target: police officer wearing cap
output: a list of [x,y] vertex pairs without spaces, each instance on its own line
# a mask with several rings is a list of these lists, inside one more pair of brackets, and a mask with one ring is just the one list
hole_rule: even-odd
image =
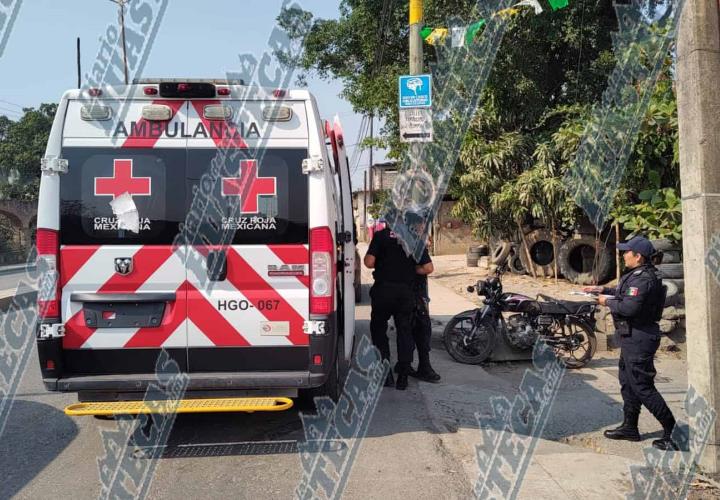
[[[397,369],[398,377],[395,386],[399,391],[407,388],[414,348],[411,323],[414,305],[413,285],[417,274],[430,274],[434,269],[427,250],[424,251],[419,262],[415,261],[412,255],[406,255],[397,236],[386,227],[374,234],[364,259],[365,266],[373,270],[374,283],[370,291],[371,303],[371,318],[370,327],[373,344],[379,349],[383,359],[390,359],[389,341],[387,335],[388,320],[393,317],[396,329],[398,358]],[[393,386],[393,375],[389,373],[384,386]]]
[[624,419],[621,426],[603,432],[606,438],[617,440],[640,441],[638,423],[641,406],[645,406],[663,426],[663,437],[652,442],[654,447],[663,450],[678,449],[672,438],[672,433],[676,422],[670,409],[654,384],[655,375],[654,356],[660,344],[660,332],[658,324],[664,307],[665,289],[658,272],[651,262],[655,250],[651,242],[642,237],[634,237],[630,241],[618,244],[617,248],[622,251],[626,270],[615,289],[603,287],[584,287],[585,292],[599,293],[598,302],[608,307],[612,314],[616,332],[619,337],[621,349],[619,364],[619,378],[624,406]]

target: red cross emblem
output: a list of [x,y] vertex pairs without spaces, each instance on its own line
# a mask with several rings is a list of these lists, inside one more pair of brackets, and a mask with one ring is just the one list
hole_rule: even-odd
[[113,169],[113,177],[96,177],[94,186],[95,196],[112,196],[114,198],[121,195],[126,192],[131,195],[146,196],[151,194],[151,177],[133,177],[132,172],[133,164],[133,160],[125,159],[115,159]]
[[241,197],[242,203],[241,213],[258,213],[258,208],[259,196],[277,196],[276,181],[276,177],[257,177],[258,169],[256,160],[241,160],[240,167],[239,177],[235,178],[222,178],[222,196],[237,196]]

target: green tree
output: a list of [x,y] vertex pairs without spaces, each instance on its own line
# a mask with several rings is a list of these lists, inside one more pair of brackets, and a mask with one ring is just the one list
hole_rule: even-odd
[[[458,165],[450,184],[450,193],[458,200],[454,214],[473,224],[479,236],[512,237],[520,224],[530,218],[542,219],[548,226],[572,226],[582,219],[582,211],[573,203],[565,189],[564,176],[572,164],[593,108],[598,103],[616,61],[610,35],[618,29],[612,0],[594,2],[576,1],[563,10],[536,15],[529,9],[512,19],[485,89],[481,105],[463,141]],[[379,115],[385,122],[376,145],[389,147],[391,156],[397,157],[405,150],[398,140],[397,77],[407,72],[407,3],[388,0],[342,0],[338,20],[315,19],[306,11],[283,12],[281,22],[297,16],[312,20],[312,25],[299,66],[322,77],[341,79],[344,89],[342,93],[358,113]],[[678,188],[677,141],[677,117],[670,57],[655,92],[615,202],[616,207],[641,204],[640,193],[648,188],[648,177],[660,177],[656,188]],[[478,19],[473,0],[427,0],[425,4],[425,26],[448,26],[450,16],[472,22]],[[425,45],[425,65],[432,65],[436,58],[435,48]],[[648,17],[652,10],[663,2],[651,2]]]
[[41,104],[38,109],[30,108],[25,108],[23,116],[17,121],[13,121],[4,116],[0,116],[0,199],[13,199],[29,201],[37,200],[39,187],[40,171],[40,161],[44,154],[53,120],[57,109],[57,104]]

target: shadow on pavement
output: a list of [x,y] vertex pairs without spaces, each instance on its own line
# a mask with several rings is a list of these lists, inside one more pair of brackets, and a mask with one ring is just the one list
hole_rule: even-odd
[[0,440],[0,469],[2,476],[0,483],[0,498],[9,498],[15,495],[36,477],[45,467],[56,459],[78,435],[78,428],[74,421],[57,408],[41,403],[16,399],[11,410],[8,421]]

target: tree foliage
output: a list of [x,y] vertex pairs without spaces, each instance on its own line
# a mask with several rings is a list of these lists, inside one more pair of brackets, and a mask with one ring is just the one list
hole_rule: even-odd
[[[598,104],[616,62],[610,34],[618,29],[612,0],[592,2],[577,0],[562,10],[535,15],[528,9],[511,20],[482,97],[482,102],[463,141],[458,166],[450,184],[450,193],[458,200],[453,213],[472,223],[480,236],[511,236],[523,220],[538,219],[554,227],[575,225],[583,219],[582,211],[575,205],[565,187],[564,176],[571,167],[594,105]],[[408,65],[407,2],[375,0],[343,0],[338,20],[313,19],[299,66],[324,78],[337,78],[343,82],[343,95],[359,113],[379,115],[385,122],[379,145],[391,147],[391,156],[399,156],[404,149],[398,140],[397,77],[406,73]],[[655,190],[679,189],[677,153],[677,115],[670,55],[656,89],[615,201],[615,213],[630,231],[649,230],[638,217],[631,218],[629,208],[649,202],[639,196],[651,185]],[[425,25],[448,26],[451,18],[476,21],[475,0],[425,0]],[[435,48],[425,45],[425,64],[435,61]],[[671,222],[670,234],[677,234],[679,226]]]
[[25,108],[23,116],[17,121],[13,121],[4,116],[0,116],[0,199],[12,199],[30,201],[37,200],[39,187],[40,171],[40,163],[45,151],[52,124],[57,108],[57,104],[41,104],[38,109],[30,108]]

